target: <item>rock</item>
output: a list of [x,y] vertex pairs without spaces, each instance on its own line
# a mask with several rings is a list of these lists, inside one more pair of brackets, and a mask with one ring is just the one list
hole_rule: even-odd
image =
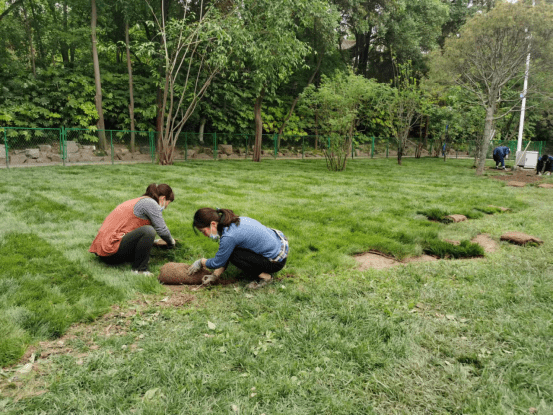
[[219,153],[218,158],[223,160],[228,158],[228,155],[226,154],[220,154]]
[[27,158],[38,159],[40,156],[40,150],[38,149],[26,149],[25,152],[25,154]]
[[444,221],[449,222],[453,222],[455,223],[465,221],[467,220],[467,217],[463,215],[457,214],[452,214],[454,215],[449,215],[444,218]]
[[553,188],[553,184],[545,183],[543,183],[538,185],[539,188]]
[[202,159],[204,160],[213,159],[213,157],[214,156],[203,153],[201,153],[196,155],[195,159]]
[[39,151],[42,152],[48,152],[52,150],[52,146],[50,145],[38,145]]
[[148,146],[142,146],[139,148],[139,152],[142,154],[150,154],[150,147]]
[[194,158],[196,154],[196,151],[194,150],[187,150],[187,158]]
[[0,159],[5,159],[6,157],[5,145],[0,145]]
[[67,154],[71,154],[76,153],[79,151],[79,148],[77,143],[73,141],[66,141],[66,148]]
[[525,187],[526,183],[525,182],[513,181],[509,181],[508,183],[507,181],[507,186],[516,187]]
[[51,153],[47,155],[47,158],[52,162],[62,162],[62,159],[60,155],[55,153]]
[[218,147],[220,154],[230,155],[234,152],[233,151],[232,145],[230,145],[220,144]]
[[88,151],[92,152],[96,150],[96,146],[94,145],[83,145],[82,148],[83,151]]
[[536,244],[543,244],[542,240],[536,237],[520,232],[508,232],[501,236],[500,240],[509,242],[521,245],[525,245],[529,243]]

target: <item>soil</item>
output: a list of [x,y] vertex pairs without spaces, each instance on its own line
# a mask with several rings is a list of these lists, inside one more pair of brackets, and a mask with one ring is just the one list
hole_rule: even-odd
[[[360,271],[364,271],[368,269],[385,269],[400,265],[405,265],[411,263],[415,263],[436,261],[440,258],[428,255],[424,255],[416,257],[411,257],[401,261],[399,261],[391,256],[382,253],[374,250],[372,250],[366,253],[355,255],[354,258],[359,264],[358,268]],[[499,244],[488,235],[482,234],[474,238],[473,238],[471,242],[476,243],[483,247],[484,251],[487,253],[491,253],[496,252],[499,248]],[[455,245],[459,245],[460,241],[448,240],[444,240]]]
[[362,271],[369,269],[384,269],[400,265],[404,265],[408,263],[421,262],[436,261],[438,258],[427,255],[409,258],[404,261],[399,261],[392,257],[377,251],[372,250],[368,252],[354,256],[354,258],[359,264],[358,269]]
[[512,170],[508,169],[504,171],[499,170],[499,171],[494,168],[489,169],[490,172],[497,171],[499,174],[488,176],[491,178],[497,180],[504,181],[508,182],[513,181],[524,183],[533,183],[540,182],[544,178],[550,176],[537,176],[535,170],[523,170],[525,169]]
[[486,253],[491,253],[496,252],[499,248],[499,244],[487,234],[480,234],[471,240],[472,243],[476,243],[480,245],[483,248]]

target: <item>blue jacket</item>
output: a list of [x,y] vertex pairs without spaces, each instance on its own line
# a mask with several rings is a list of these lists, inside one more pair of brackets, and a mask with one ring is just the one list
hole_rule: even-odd
[[553,156],[548,156],[544,155],[538,160],[541,161],[543,163],[547,163],[549,161],[551,163],[553,163]]
[[206,267],[210,269],[216,269],[224,266],[228,261],[232,253],[236,247],[248,249],[269,259],[275,259],[281,250],[282,242],[275,232],[271,229],[266,227],[256,220],[246,217],[240,217],[240,223],[238,226],[234,223],[223,229],[220,241],[219,249],[215,257],[206,261]]
[[511,153],[509,147],[505,146],[497,146],[493,151],[493,156],[501,158],[504,158]]

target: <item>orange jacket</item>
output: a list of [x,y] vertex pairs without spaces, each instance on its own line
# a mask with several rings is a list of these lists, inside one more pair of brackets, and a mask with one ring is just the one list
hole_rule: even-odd
[[134,215],[134,205],[144,197],[140,197],[125,202],[116,207],[107,217],[100,228],[97,235],[89,249],[89,252],[94,253],[100,256],[109,256],[115,254],[119,248],[121,240],[124,235],[142,226],[149,225],[150,221],[146,219],[141,219]]

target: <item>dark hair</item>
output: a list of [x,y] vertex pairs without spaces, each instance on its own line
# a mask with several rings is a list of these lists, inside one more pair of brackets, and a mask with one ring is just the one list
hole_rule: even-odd
[[153,183],[148,186],[144,195],[142,196],[147,196],[152,198],[159,204],[159,197],[164,196],[167,201],[174,202],[174,194],[170,186],[166,184],[158,184]]
[[201,208],[196,211],[193,220],[193,228],[195,233],[197,229],[202,229],[210,226],[211,222],[214,221],[218,223],[217,228],[218,233],[221,233],[224,227],[227,227],[234,223],[239,226],[240,218],[231,210],[225,209]]

